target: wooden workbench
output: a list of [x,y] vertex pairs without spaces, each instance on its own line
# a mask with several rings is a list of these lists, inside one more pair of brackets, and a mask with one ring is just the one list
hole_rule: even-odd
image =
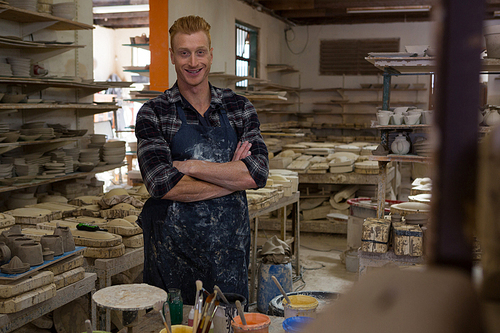
[[[97,277],[95,273],[86,273],[83,279],[58,290],[55,297],[43,302],[18,312],[10,314],[0,314],[0,333],[10,332],[56,309],[86,294],[92,294],[95,290],[95,283]],[[89,313],[95,313],[94,309],[89,309]],[[92,322],[95,322],[95,318],[91,318]]]
[[255,291],[257,274],[256,276],[257,264],[256,262],[257,252],[258,226],[259,222],[259,216],[267,214],[276,210],[281,210],[280,216],[281,218],[281,239],[286,241],[286,222],[287,218],[286,207],[289,205],[293,205],[292,212],[292,253],[294,257],[297,276],[300,274],[299,250],[300,246],[300,229],[299,206],[300,192],[295,192],[289,197],[283,197],[277,202],[266,208],[249,211],[250,219],[254,219],[254,234],[252,242],[251,277],[250,286],[250,290],[249,294],[250,298],[249,304],[255,302]]

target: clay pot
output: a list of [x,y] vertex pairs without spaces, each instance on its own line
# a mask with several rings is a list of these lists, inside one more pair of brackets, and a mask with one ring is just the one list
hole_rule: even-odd
[[48,248],[49,250],[54,252],[53,256],[59,256],[63,254],[64,254],[64,249],[63,240],[61,236],[59,235],[45,235],[41,237],[41,241],[40,242],[43,248]]
[[406,138],[406,137],[401,134],[399,134],[392,143],[391,145],[391,149],[394,154],[403,155],[407,154],[409,152],[410,148],[410,143]]
[[12,250],[13,245],[12,242],[15,238],[20,238],[24,236],[22,233],[10,233],[7,231],[3,231],[0,237],[0,241],[3,242]]
[[[13,239],[11,248],[12,256],[16,256],[20,257],[19,254],[19,248],[24,244],[36,244],[36,243],[33,239],[26,237],[19,237],[21,238],[17,238]],[[20,258],[23,262],[28,262],[21,258]]]
[[44,262],[45,261],[49,261],[54,259],[54,253],[52,250],[51,252],[49,248],[44,248],[42,253]]
[[21,260],[21,261],[25,263],[29,263],[31,267],[41,265],[43,264],[42,246],[38,243],[32,242],[34,243],[24,243],[19,246],[17,250],[18,256]]
[[73,237],[69,228],[70,227],[57,227],[55,231],[54,230],[54,235],[59,235],[62,237],[64,252],[72,251],[75,250],[75,245]]
[[19,274],[28,271],[30,267],[30,263],[24,263],[16,256],[14,256],[11,261],[7,264],[2,265],[0,268],[2,273],[7,274]]
[[0,242],[0,265],[7,263],[11,258],[11,253],[10,249],[4,242]]

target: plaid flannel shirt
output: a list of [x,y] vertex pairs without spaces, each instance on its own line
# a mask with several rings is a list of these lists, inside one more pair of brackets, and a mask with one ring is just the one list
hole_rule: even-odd
[[[176,110],[176,102],[180,102],[186,116],[187,123],[191,125],[199,125],[198,112],[182,98],[176,82],[176,84],[159,96],[150,100],[143,105],[137,115],[135,130],[137,141],[137,156],[143,180],[151,196],[158,199],[162,197],[179,182],[184,175],[173,166],[170,145],[174,136],[180,128],[181,122]],[[241,160],[247,167],[258,188],[264,187],[267,180],[269,166],[268,151],[260,132],[260,125],[255,108],[245,97],[238,95],[230,89],[223,89],[215,87],[210,84],[211,94],[211,101],[210,106],[205,116],[211,126],[220,128],[220,109],[225,107],[230,124],[236,132],[239,143],[246,141],[251,143],[251,155]]]

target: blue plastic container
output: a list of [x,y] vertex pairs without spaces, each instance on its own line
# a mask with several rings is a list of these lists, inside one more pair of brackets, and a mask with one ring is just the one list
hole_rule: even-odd
[[308,317],[297,316],[295,317],[291,317],[284,320],[282,326],[286,333],[300,333],[304,327],[305,326],[315,320],[314,318]]
[[281,264],[277,265],[271,264],[261,264],[259,268],[259,272],[257,296],[257,310],[262,313],[266,314],[268,313],[269,303],[272,299],[281,293],[271,277],[275,276],[280,283],[286,293],[291,292],[293,287],[292,274],[292,267],[291,262],[287,264]]

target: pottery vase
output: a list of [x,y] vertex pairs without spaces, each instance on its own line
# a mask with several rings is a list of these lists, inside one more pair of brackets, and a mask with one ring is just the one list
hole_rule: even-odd
[[2,265],[8,262],[11,258],[11,253],[10,249],[4,242],[0,242],[0,265]]
[[18,256],[21,260],[21,261],[25,263],[29,263],[31,267],[40,265],[44,263],[42,252],[42,248],[40,244],[32,242],[34,243],[24,243],[19,246],[17,250]]
[[12,251],[12,241],[16,238],[20,238],[24,236],[22,233],[9,233],[8,231],[4,231],[0,236],[0,242],[4,242]]
[[497,110],[490,110],[490,112],[485,115],[483,120],[486,125],[491,126],[492,126],[500,122],[500,115]]
[[[17,238],[13,239],[11,248],[12,256],[18,256],[19,258],[19,248],[24,244],[36,244],[34,240],[30,238],[26,237],[19,237],[21,238]],[[22,258],[21,260],[24,262],[25,262]]]
[[57,227],[54,232],[54,235],[59,235],[62,237],[64,252],[72,251],[75,250],[75,243],[69,227]]
[[45,235],[41,237],[41,241],[40,242],[43,248],[49,248],[49,250],[54,252],[54,256],[59,256],[63,254],[64,254],[64,249],[63,240],[61,236],[59,235]]
[[395,139],[391,145],[391,149],[394,154],[403,155],[407,154],[409,152],[410,148],[410,144],[406,138],[406,137],[401,134],[399,134]]

